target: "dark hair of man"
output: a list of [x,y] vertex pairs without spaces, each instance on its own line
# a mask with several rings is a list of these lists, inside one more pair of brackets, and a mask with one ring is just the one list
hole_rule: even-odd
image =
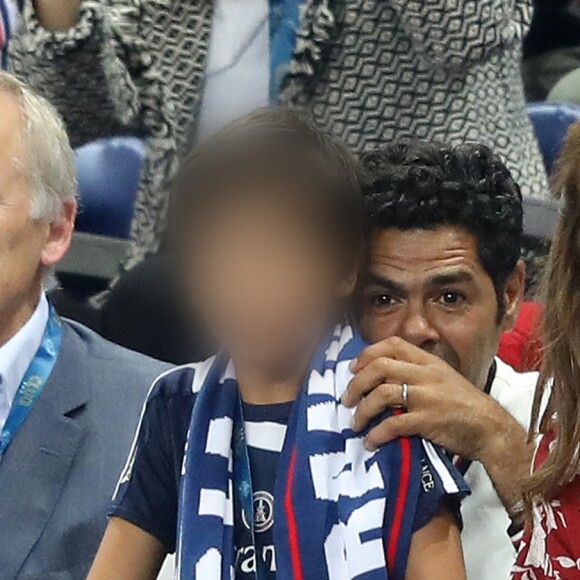
[[500,158],[483,145],[467,145],[456,147],[435,143],[399,142],[387,147],[363,154],[361,160],[364,201],[369,235],[378,230],[393,228],[404,230],[433,229],[443,226],[453,226],[461,228],[475,236],[478,246],[478,253],[481,264],[493,282],[498,301],[498,321],[503,317],[505,307],[503,294],[508,277],[513,272],[520,257],[523,225],[522,195],[519,188]]
[[311,122],[292,110],[280,107],[270,107],[257,110],[231,123],[193,151],[184,161],[174,184],[171,200],[169,231],[175,247],[185,249],[184,239],[215,210],[217,214],[232,199],[251,195],[277,196],[287,203],[296,204],[306,221],[311,219],[317,230],[328,233],[338,256],[352,265],[351,259],[359,262],[363,241],[363,219],[362,198],[358,181],[357,161],[343,145],[317,129]]

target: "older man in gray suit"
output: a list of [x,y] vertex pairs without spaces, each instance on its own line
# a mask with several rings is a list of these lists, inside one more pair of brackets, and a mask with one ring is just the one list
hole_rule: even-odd
[[42,290],[52,267],[63,257],[70,244],[76,210],[73,156],[63,124],[51,106],[6,73],[0,73],[0,294],[0,580],[85,579],[106,523],[106,510],[139,417],[141,407],[153,378],[165,369],[161,364],[111,344],[80,325],[59,319]]

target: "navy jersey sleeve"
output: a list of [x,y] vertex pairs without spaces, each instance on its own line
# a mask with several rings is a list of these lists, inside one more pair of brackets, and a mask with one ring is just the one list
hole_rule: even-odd
[[468,493],[468,489],[460,474],[453,466],[443,451],[426,441],[413,437],[396,440],[385,446],[383,453],[386,459],[387,503],[384,536],[389,574],[389,578],[397,580],[405,578],[407,564],[412,535],[427,524],[441,508],[451,506],[458,513],[459,503],[462,497]]
[[463,478],[455,468],[445,452],[439,447],[427,441],[422,441],[421,472],[421,479],[413,526],[414,532],[422,528],[443,508],[450,510],[457,518],[461,524],[460,507],[461,500],[471,492]]
[[193,403],[192,384],[193,370],[189,368],[170,371],[157,380],[150,392],[127,464],[122,474],[108,515],[123,519],[137,526],[157,538],[170,553],[175,551],[180,472]]

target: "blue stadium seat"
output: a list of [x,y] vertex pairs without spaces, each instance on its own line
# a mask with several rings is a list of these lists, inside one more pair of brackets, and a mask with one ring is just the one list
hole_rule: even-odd
[[565,137],[571,124],[580,120],[580,106],[563,103],[532,103],[528,105],[528,112],[534,126],[548,174],[552,172],[556,160],[561,150],[563,143]]
[[76,169],[79,186],[80,210],[76,226],[77,231],[106,237],[127,239],[129,234],[144,156],[144,144],[136,137],[117,137],[98,141],[82,146],[76,150]]

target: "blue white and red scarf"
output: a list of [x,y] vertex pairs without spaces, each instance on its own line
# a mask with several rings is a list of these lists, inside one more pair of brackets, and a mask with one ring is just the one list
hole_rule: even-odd
[[[339,402],[352,376],[348,364],[366,346],[350,327],[338,327],[329,343],[321,347],[314,359],[303,389],[295,403],[279,465],[275,494],[275,542],[278,580],[404,580],[406,566],[421,478],[420,465],[421,442],[417,439],[401,439],[371,453],[364,449],[362,436],[349,428],[353,412]],[[178,578],[182,580],[233,580],[235,563],[234,528],[234,463],[235,427],[240,405],[238,386],[230,366],[217,360],[207,366],[203,379],[198,376],[193,388],[199,390],[194,408],[186,447],[182,478],[178,524]]]

